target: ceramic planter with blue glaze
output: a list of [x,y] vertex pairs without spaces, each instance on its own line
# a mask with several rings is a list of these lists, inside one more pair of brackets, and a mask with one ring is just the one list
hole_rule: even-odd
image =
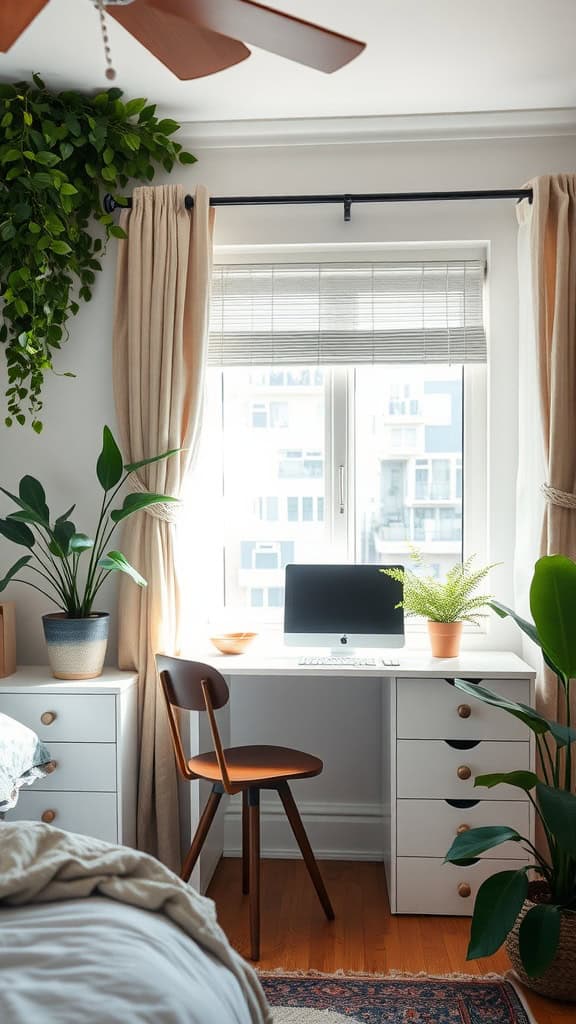
[[44,614],[43,625],[51,671],[53,676],[60,679],[91,679],[99,676],[102,672],[107,646],[109,626],[109,614],[95,612],[84,618],[70,618],[64,612]]

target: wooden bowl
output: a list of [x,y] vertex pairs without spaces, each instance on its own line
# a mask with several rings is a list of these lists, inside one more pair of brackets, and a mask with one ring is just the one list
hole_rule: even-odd
[[224,633],[210,638],[211,643],[223,654],[230,655],[235,655],[244,653],[248,646],[250,645],[257,634],[253,632],[237,632],[233,633]]

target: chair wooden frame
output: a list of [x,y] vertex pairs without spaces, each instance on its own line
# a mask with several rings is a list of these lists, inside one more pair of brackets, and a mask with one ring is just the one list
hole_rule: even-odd
[[[250,896],[250,958],[257,961],[260,956],[260,790],[276,789],[328,921],[334,919],[334,912],[296,804],[287,780],[291,777],[312,777],[321,771],[322,765],[309,771],[299,771],[269,778],[245,778],[235,783],[228,765],[214,711],[228,703],[229,693],[225,679],[216,669],[206,664],[157,655],[156,662],[167,709],[172,742],[179,772],[188,782],[207,777],[193,770],[184,750],[178,719],[178,709],[207,712],[219,776],[218,781],[210,776],[213,786],[182,867],[181,878],[187,883],[196,864],[224,793],[231,795],[242,793],[242,892]],[[311,757],[292,750],[294,754],[312,761]],[[262,748],[247,748],[254,751]]]

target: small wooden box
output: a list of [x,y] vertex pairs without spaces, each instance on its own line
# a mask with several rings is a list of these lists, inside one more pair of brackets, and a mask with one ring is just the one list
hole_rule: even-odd
[[13,602],[4,602],[0,604],[0,678],[12,675],[16,670],[16,647],[15,624],[15,606]]

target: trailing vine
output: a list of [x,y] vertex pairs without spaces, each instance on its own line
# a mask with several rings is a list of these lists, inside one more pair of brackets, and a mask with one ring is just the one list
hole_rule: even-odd
[[42,388],[45,374],[53,368],[53,354],[68,337],[67,320],[80,309],[80,301],[89,301],[108,238],[126,235],[102,209],[100,192],[124,189],[130,180],[152,181],[159,165],[170,173],[177,161],[187,165],[196,159],[170,137],[181,127],[174,119],[157,119],[155,106],[142,97],[123,102],[121,89],[111,88],[90,97],[73,91],[51,93],[37,74],[31,83],[0,84],[0,297],[3,302],[0,340],[5,346],[8,380],[6,425],[29,423],[38,434],[41,430]]

